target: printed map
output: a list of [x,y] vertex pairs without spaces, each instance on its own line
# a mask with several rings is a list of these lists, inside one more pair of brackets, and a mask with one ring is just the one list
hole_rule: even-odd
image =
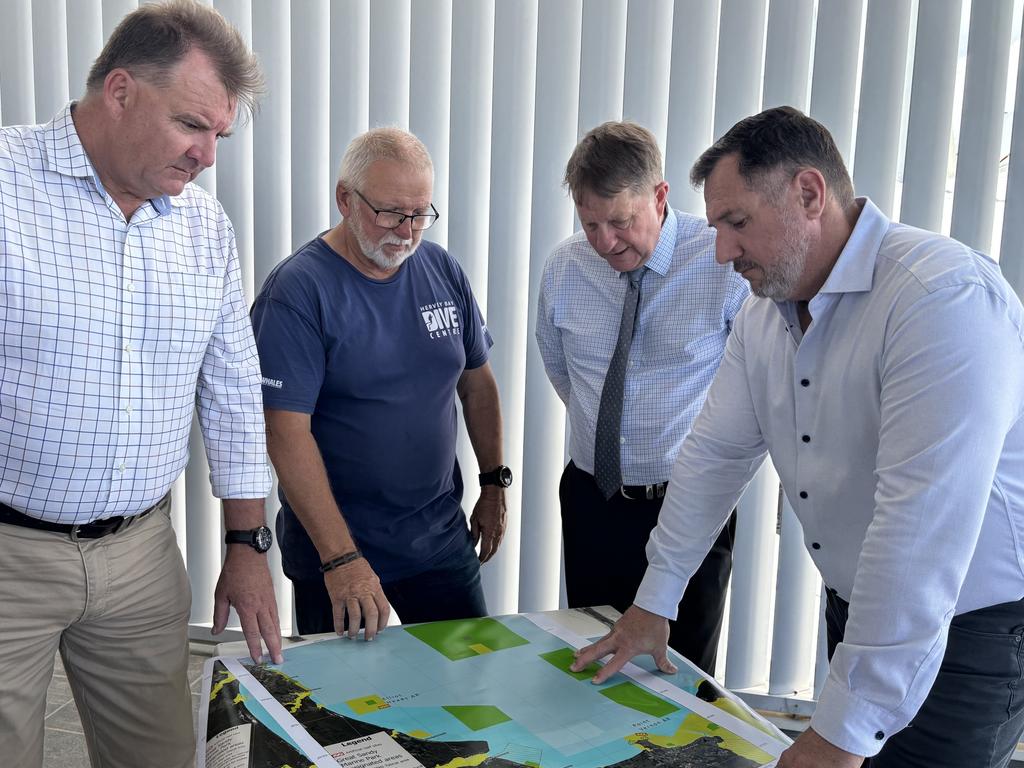
[[197,764],[201,768],[421,768],[605,768],[754,768],[773,765],[789,739],[678,656],[679,673],[670,677],[654,671],[652,659],[641,659],[600,686],[589,682],[597,666],[578,674],[569,671],[574,649],[589,642],[553,622],[548,614],[524,615],[390,627],[371,642],[335,638],[296,645],[286,649],[283,665],[253,664],[251,660],[220,657],[208,662]]

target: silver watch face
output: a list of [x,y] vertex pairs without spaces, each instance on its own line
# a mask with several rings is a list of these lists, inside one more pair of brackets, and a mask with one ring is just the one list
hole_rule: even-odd
[[271,530],[266,526],[260,526],[253,531],[253,545],[256,550],[260,552],[265,552],[270,549],[273,541]]

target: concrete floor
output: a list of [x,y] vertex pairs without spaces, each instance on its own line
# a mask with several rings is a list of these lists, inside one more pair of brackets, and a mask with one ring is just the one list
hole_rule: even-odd
[[[45,723],[44,748],[44,768],[90,768],[84,736],[78,713],[59,655],[56,659],[54,675],[48,690]],[[190,657],[188,674],[193,697],[193,713],[197,712],[203,665],[209,655],[192,653]]]

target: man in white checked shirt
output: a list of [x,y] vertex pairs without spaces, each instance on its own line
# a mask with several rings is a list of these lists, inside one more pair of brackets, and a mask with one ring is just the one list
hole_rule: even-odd
[[[719,366],[733,319],[749,292],[744,280],[714,261],[714,236],[703,219],[670,208],[656,138],[646,129],[631,122],[609,122],[592,129],[579,143],[568,163],[564,181],[573,196],[582,229],[555,248],[543,271],[536,336],[548,376],[568,411],[571,432],[568,463],[559,486],[568,602],[570,607],[610,604],[621,611],[630,606],[648,563],[643,549],[659,514],[672,464]],[[734,521],[725,526],[680,603],[680,621],[673,622],[669,644],[700,667],[713,674],[731,561]],[[624,318],[624,298],[631,280],[640,294]]]
[[266,462],[258,362],[241,286],[233,230],[219,203],[189,181],[214,163],[216,141],[229,133],[240,101],[250,110],[263,84],[258,64],[240,36],[218,13],[195,2],[144,5],[124,18],[91,68],[85,95],[44,125],[0,129],[0,526],[0,764],[41,766],[46,690],[59,649],[82,719],[93,765],[187,766],[195,750],[187,674],[190,589],[168,516],[170,487],[186,464],[190,424],[197,405],[209,459],[214,494],[223,499],[226,528],[234,532],[216,591],[214,632],[224,628],[230,605],[236,609],[254,658],[261,655],[261,635],[274,658],[281,656],[278,623],[265,550],[263,499],[272,484]]

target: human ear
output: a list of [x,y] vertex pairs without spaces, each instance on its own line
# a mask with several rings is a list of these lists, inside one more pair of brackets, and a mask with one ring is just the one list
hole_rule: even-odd
[[800,203],[806,216],[813,219],[819,218],[824,210],[827,190],[827,185],[821,172],[815,168],[803,168],[795,175],[794,182],[798,188]]

